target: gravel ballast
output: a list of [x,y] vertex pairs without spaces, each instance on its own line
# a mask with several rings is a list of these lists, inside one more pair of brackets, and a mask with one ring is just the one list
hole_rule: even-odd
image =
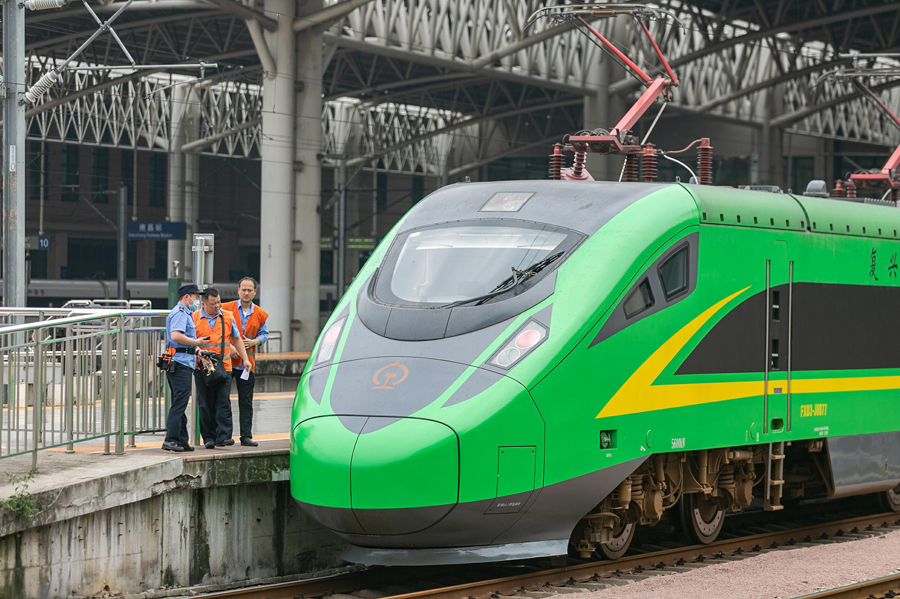
[[714,564],[685,573],[656,577],[627,585],[579,595],[579,599],[645,599],[649,597],[739,599],[783,599],[801,596],[823,590],[897,574],[900,570],[900,530],[882,536],[817,546],[772,551],[734,562]]

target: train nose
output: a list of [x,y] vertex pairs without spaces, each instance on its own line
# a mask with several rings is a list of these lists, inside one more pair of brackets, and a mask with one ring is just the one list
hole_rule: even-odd
[[309,513],[327,527],[342,533],[371,535],[411,533],[426,529],[443,518],[458,503],[459,483],[459,443],[456,433],[448,426],[431,420],[370,416],[324,416],[305,421],[295,429],[295,440],[298,446],[296,472],[291,477],[294,495]]
[[446,425],[433,421],[410,418],[399,419],[370,416],[365,424],[354,449],[351,465],[351,500],[353,512],[364,531],[369,535],[411,533],[427,528],[440,520],[457,504],[459,489],[459,449],[457,435]]

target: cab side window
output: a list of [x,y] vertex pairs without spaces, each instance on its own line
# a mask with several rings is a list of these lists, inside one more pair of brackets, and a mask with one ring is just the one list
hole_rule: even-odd
[[689,256],[689,246],[686,245],[670,257],[659,267],[658,272],[665,296],[666,300],[670,300],[682,294],[688,290],[689,282],[688,274]]
[[653,306],[654,302],[653,294],[648,280],[645,278],[632,292],[625,301],[623,306],[626,318],[631,318]]
[[693,232],[683,237],[664,250],[662,254],[637,275],[636,281],[625,293],[591,342],[590,346],[600,343],[621,331],[689,297],[697,285],[699,249],[699,232]]

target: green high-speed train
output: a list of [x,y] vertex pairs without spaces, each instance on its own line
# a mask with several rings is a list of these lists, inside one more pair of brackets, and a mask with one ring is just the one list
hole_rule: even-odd
[[900,355],[895,345],[900,329],[900,213],[894,206],[698,185],[556,181],[459,183],[436,191],[409,211],[377,248],[331,316],[310,357],[292,408],[291,491],[295,500],[319,522],[348,541],[346,560],[371,564],[433,564],[504,560],[568,554],[615,558],[625,553],[636,529],[671,517],[698,542],[711,542],[721,530],[725,514],[753,503],[772,511],[801,499],[877,493],[886,508],[900,511]]

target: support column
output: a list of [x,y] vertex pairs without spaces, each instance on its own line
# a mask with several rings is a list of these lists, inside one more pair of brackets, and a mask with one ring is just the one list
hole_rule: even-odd
[[[324,146],[321,119],[323,105],[322,94],[322,78],[324,73],[322,37],[320,31],[310,28],[296,35],[296,76],[297,80],[295,140],[296,148],[294,233],[293,244],[293,319],[291,323],[291,346],[294,351],[310,351],[319,332],[320,245],[321,228],[319,208],[322,200],[322,170],[319,156]],[[323,0],[308,0],[302,6],[300,17],[320,10],[324,5]]]
[[8,1],[3,3],[2,11],[3,21],[2,43],[3,57],[3,129],[2,133],[3,212],[2,240],[3,252],[3,305],[9,307],[22,307],[26,306],[24,189],[25,183],[25,106],[18,102],[23,99],[26,87],[25,70],[25,43],[24,4]]
[[[185,142],[185,130],[182,122],[187,104],[185,86],[177,86],[172,89],[171,116],[171,138],[169,151],[167,157],[167,220],[171,222],[187,222],[185,210],[184,183],[184,155],[181,149]],[[189,257],[192,232],[189,222],[186,228],[186,240],[168,240],[168,255],[167,264],[171,265],[173,259],[181,262],[184,281],[188,282],[193,281],[192,274],[192,261]]]
[[282,334],[283,351],[298,349],[291,345],[290,325],[292,316],[291,307],[293,206],[294,202],[293,171],[295,133],[294,128],[295,36],[291,27],[295,11],[295,0],[267,0],[266,8],[269,13],[278,15],[278,29],[274,32],[265,32],[264,36],[275,63],[277,73],[268,72],[263,84],[261,159],[260,303],[269,314],[268,325],[270,332]]

